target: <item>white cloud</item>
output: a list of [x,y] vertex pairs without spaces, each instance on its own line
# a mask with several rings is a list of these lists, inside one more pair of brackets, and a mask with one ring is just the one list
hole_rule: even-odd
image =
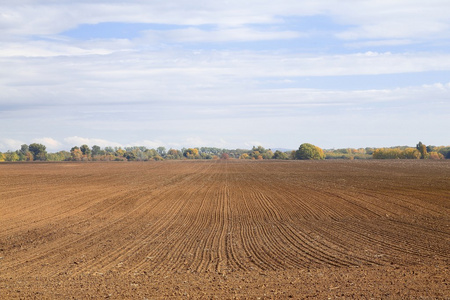
[[164,43],[189,43],[196,42],[194,43],[217,42],[247,42],[269,40],[277,40],[298,38],[305,35],[298,32],[292,31],[266,31],[252,29],[243,27],[237,28],[224,28],[213,30],[203,30],[196,28],[190,28],[177,30],[159,31],[154,30],[144,31],[145,39],[155,43],[155,42]]
[[348,1],[333,7],[332,13],[339,22],[354,26],[349,29],[337,34],[338,37],[345,39],[417,39],[421,40],[433,37],[444,37],[448,36],[450,19],[448,12],[450,8],[450,2],[443,0],[433,0],[425,2],[417,0],[402,0],[394,1],[382,0],[380,1],[357,1],[359,2]]
[[52,138],[48,137],[45,137],[41,138],[37,138],[32,140],[33,143],[39,143],[45,145],[47,149],[47,151],[57,151],[61,149],[62,144],[56,140]]
[[312,0],[306,1],[284,0],[276,1],[240,1],[234,0],[225,2],[187,1],[154,2],[130,1],[125,2],[113,1],[56,1],[44,1],[17,1],[0,4],[0,20],[3,36],[32,35],[54,35],[82,24],[95,24],[103,22],[131,22],[191,25],[216,24],[225,27],[234,27],[249,24],[273,24],[282,21],[283,16],[299,16],[326,15],[342,24],[354,26],[337,35],[344,39],[371,38],[426,38],[430,36],[448,36],[450,3],[445,0],[431,0],[426,2],[417,0],[377,1]]
[[94,24],[102,22],[132,22],[191,25],[214,24],[219,24],[223,26],[237,26],[245,24],[266,23],[273,23],[278,15],[293,14],[308,15],[322,11],[326,1],[305,1],[301,2],[290,0],[275,3],[271,1],[245,1],[209,2],[200,0],[187,2],[182,0],[167,2],[157,2],[127,1],[126,3],[117,1],[64,1],[52,2],[42,1],[31,1],[24,3],[20,1],[9,2],[0,6],[2,13],[0,21],[2,25],[4,33],[12,35],[56,34],[68,29],[76,27],[80,24]]
[[20,149],[21,145],[26,144],[23,142],[18,140],[7,138],[0,138],[0,151],[14,151]]
[[[77,57],[33,58],[0,58],[0,88],[2,92],[0,96],[0,105],[19,107],[25,104],[52,106],[60,106],[87,105],[91,106],[118,103],[153,103],[155,109],[166,103],[197,103],[215,101],[240,101],[255,89],[260,89],[259,84],[265,77],[280,79],[300,77],[396,74],[412,72],[445,71],[450,70],[450,54],[400,53],[396,54],[371,52],[342,55],[306,55],[261,53],[255,52],[203,51],[199,53],[183,51],[166,51],[168,52],[126,53],[103,56],[90,55],[81,58]],[[205,112],[223,108],[207,106]]]

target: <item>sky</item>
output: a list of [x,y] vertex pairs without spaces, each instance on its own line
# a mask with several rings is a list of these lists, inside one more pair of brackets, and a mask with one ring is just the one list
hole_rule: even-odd
[[136,146],[176,148],[205,146],[233,149],[261,145],[266,148],[296,149],[305,142],[324,148],[414,146],[420,141],[427,145],[450,145],[450,0],[279,0],[213,1],[197,0],[149,1],[81,0],[0,0],[0,151],[19,149],[22,144],[43,143],[51,153],[84,144],[119,147]]

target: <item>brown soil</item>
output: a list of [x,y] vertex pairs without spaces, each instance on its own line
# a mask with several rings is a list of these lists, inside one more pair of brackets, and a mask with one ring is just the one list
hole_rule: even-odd
[[130,298],[134,299],[157,298],[340,298],[450,298],[450,161],[229,161],[191,161],[96,163],[52,163],[0,164],[0,299],[39,298]]

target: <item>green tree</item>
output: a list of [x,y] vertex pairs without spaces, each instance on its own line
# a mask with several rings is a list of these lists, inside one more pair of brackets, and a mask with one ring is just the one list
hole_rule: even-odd
[[16,151],[16,152],[19,157],[19,161],[32,161],[33,159],[33,154],[29,151],[29,147],[27,144],[23,144],[20,149]]
[[438,152],[442,154],[446,159],[450,159],[450,147],[441,147]]
[[295,157],[296,159],[305,160],[321,160],[325,158],[325,157],[324,153],[322,149],[314,145],[307,143],[303,143],[303,145],[302,143],[297,151],[296,150]]
[[278,159],[285,160],[289,159],[289,155],[286,153],[282,152],[278,150],[276,150],[273,157],[274,159]]
[[91,152],[92,156],[102,155],[101,154],[102,150],[101,150],[100,146],[96,145],[92,146]]
[[105,148],[105,152],[110,153],[112,153],[112,155],[115,151],[112,147],[108,146],[106,147]]
[[71,160],[71,153],[66,151],[58,151],[60,152],[52,153],[48,153],[47,156],[47,160],[50,161],[66,161]]
[[158,152],[159,156],[164,157],[166,156],[166,148],[161,146],[157,148],[156,151]]
[[23,144],[22,146],[21,144],[21,149],[19,151],[24,155],[26,155],[27,152],[29,152],[29,146],[25,144]]
[[45,161],[47,152],[46,151],[46,146],[36,143],[34,143],[29,145],[29,150],[33,155],[34,160],[36,160]]
[[262,154],[263,159],[272,159],[274,156],[274,152],[273,154],[272,150],[269,149],[267,150],[263,153]]

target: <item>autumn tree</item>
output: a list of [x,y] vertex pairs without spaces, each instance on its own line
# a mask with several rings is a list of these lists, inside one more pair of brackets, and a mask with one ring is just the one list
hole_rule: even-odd
[[183,155],[181,151],[179,150],[173,149],[169,149],[166,155],[166,158],[169,159],[181,159]]
[[398,148],[379,148],[374,151],[372,155],[374,159],[398,159],[402,158],[402,150]]
[[421,156],[420,152],[417,149],[413,148],[407,148],[402,151],[402,157],[400,158],[409,159],[419,159]]
[[421,142],[419,142],[416,146],[417,150],[419,151],[421,155],[421,159],[426,159],[427,157],[427,153],[428,155],[427,150],[426,145],[425,145]]
[[83,154],[79,147],[75,146],[73,147],[72,147],[70,151],[71,155],[71,160],[76,161],[81,161],[83,157]]
[[246,153],[242,153],[239,158],[240,159],[249,159],[249,155]]
[[198,149],[196,148],[187,148],[189,149],[185,149],[183,153],[184,156],[189,159],[196,159],[200,158]]
[[429,153],[429,159],[437,160],[446,158],[440,153],[435,151],[433,151]]
[[296,150],[295,157],[296,159],[305,160],[321,160],[325,158],[325,157],[324,153],[322,149],[314,145],[307,143],[303,143],[303,145],[302,143],[297,151]]
[[125,150],[120,147],[118,148],[116,148],[115,151],[115,156],[118,157],[124,157],[124,156],[126,152]]
[[373,159],[419,159],[421,156],[420,152],[415,148],[411,148],[409,147],[402,149],[398,147],[394,147],[396,148],[381,148],[375,149],[372,155]]
[[10,162],[20,161],[19,160],[19,155],[14,151],[8,151],[4,154],[5,160],[5,161]]

